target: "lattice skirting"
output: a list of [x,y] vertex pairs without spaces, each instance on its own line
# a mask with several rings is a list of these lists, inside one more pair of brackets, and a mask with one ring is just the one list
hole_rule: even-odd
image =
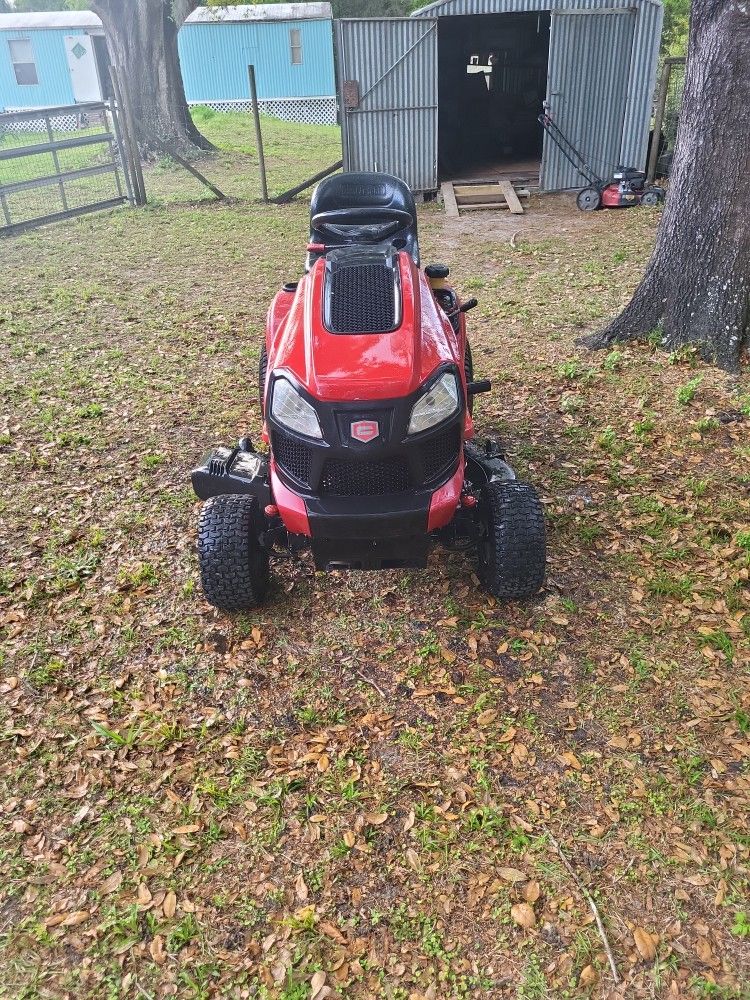
[[[259,108],[262,113],[287,121],[312,124],[327,124],[332,125],[337,123],[337,101],[335,96],[329,97],[299,98],[268,100],[259,100]],[[227,101],[213,101],[191,102],[191,107],[207,106],[218,112],[250,112],[253,106],[249,100],[229,100]]]
[[[45,119],[28,119],[10,123],[2,127],[10,132],[19,132],[30,133],[45,132],[47,128]],[[75,131],[84,124],[78,120],[81,116],[65,115],[51,118],[52,128],[56,131]],[[21,108],[8,108],[7,111],[33,110]]]
[[[337,99],[333,97],[266,100],[259,100],[260,112],[287,121],[311,124],[324,124],[335,125],[337,121]],[[250,112],[252,108],[250,100],[234,100],[230,101],[191,102],[191,107],[208,106],[218,112]],[[86,126],[85,116],[66,115],[51,118],[52,126],[55,131],[73,131]],[[42,118],[14,122],[5,126],[9,132],[46,132],[46,121]],[[24,108],[7,108],[8,111],[33,110]]]

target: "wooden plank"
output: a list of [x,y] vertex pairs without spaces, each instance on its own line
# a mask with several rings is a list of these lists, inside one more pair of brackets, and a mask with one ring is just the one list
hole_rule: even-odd
[[459,214],[456,198],[452,182],[444,182],[441,186],[446,215],[449,217],[458,218]]
[[458,185],[453,182],[453,187],[457,200],[464,196],[471,195],[490,195],[497,196],[497,190],[498,186],[497,181],[493,183],[470,185]]
[[[457,198],[465,195],[482,194],[497,196],[498,192],[498,187],[502,182],[497,179],[491,183],[473,184],[458,184],[455,182],[451,182]],[[522,190],[528,194],[528,188],[513,184],[514,188],[518,195]]]
[[[474,204],[486,204],[490,203],[494,204],[502,196],[502,192],[499,190],[498,185],[494,185],[489,193],[472,193],[457,195],[457,201],[459,209],[464,206]],[[518,191],[516,194],[518,198],[523,198],[528,199],[529,195],[528,191],[524,192]]]
[[511,214],[524,214],[524,210],[512,184],[506,180],[500,180],[499,186],[508,204]]
[[508,210],[507,202],[503,201],[493,203],[485,202],[478,204],[467,204],[460,206],[461,211],[494,210]]
[[472,178],[454,178],[452,182],[454,186],[473,186],[479,184],[496,184],[502,179],[506,179],[515,185],[520,184],[538,184],[539,180],[539,174],[506,174],[498,173],[493,176]]

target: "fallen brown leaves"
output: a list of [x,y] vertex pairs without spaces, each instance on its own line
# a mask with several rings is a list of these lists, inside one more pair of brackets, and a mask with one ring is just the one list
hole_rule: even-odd
[[[4,753],[0,906],[5,980],[18,997],[37,977],[49,996],[218,996],[280,999],[613,996],[610,964],[585,895],[551,846],[554,836],[599,912],[628,996],[739,998],[750,973],[747,937],[736,931],[747,908],[749,767],[748,419],[711,423],[714,415],[742,407],[747,388],[703,367],[700,391],[688,406],[676,402],[677,391],[697,370],[690,355],[672,361],[642,345],[602,356],[577,353],[573,338],[622,303],[653,233],[649,214],[603,215],[583,223],[561,202],[547,198],[534,211],[549,214],[557,235],[508,243],[489,234],[453,234],[452,271],[459,287],[481,298],[472,332],[476,369],[494,379],[499,391],[477,404],[478,429],[505,437],[512,463],[544,493],[550,532],[550,579],[546,594],[532,605],[501,607],[480,592],[463,557],[438,553],[425,574],[315,574],[308,562],[277,564],[275,598],[251,617],[220,618],[199,599],[193,549],[195,505],[186,490],[186,472],[208,443],[260,430],[249,386],[260,318],[277,283],[298,256],[305,209],[171,207],[87,222],[85,247],[75,226],[14,243],[2,311],[3,481],[13,483],[0,582],[0,738]],[[444,219],[424,209],[423,251],[446,253]],[[206,289],[205,259],[212,259],[212,292]]]

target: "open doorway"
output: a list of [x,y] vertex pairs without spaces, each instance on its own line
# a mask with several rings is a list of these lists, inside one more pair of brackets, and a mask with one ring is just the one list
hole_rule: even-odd
[[495,175],[496,173],[538,175],[542,149],[542,129],[537,119],[546,95],[549,49],[550,13],[541,13],[452,16],[438,18],[439,113],[438,124],[438,167],[441,180]]
[[92,34],[92,39],[102,99],[106,101],[112,98],[112,87],[110,71],[110,62],[106,37],[102,34]]

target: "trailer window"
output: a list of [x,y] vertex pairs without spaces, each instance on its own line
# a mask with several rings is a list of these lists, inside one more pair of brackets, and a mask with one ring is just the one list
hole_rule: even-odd
[[290,39],[291,61],[292,65],[301,65],[303,61],[302,38],[300,29],[290,29],[289,34]]
[[16,39],[8,41],[10,56],[14,71],[17,84],[22,85],[37,85],[39,81],[31,41],[30,39]]

